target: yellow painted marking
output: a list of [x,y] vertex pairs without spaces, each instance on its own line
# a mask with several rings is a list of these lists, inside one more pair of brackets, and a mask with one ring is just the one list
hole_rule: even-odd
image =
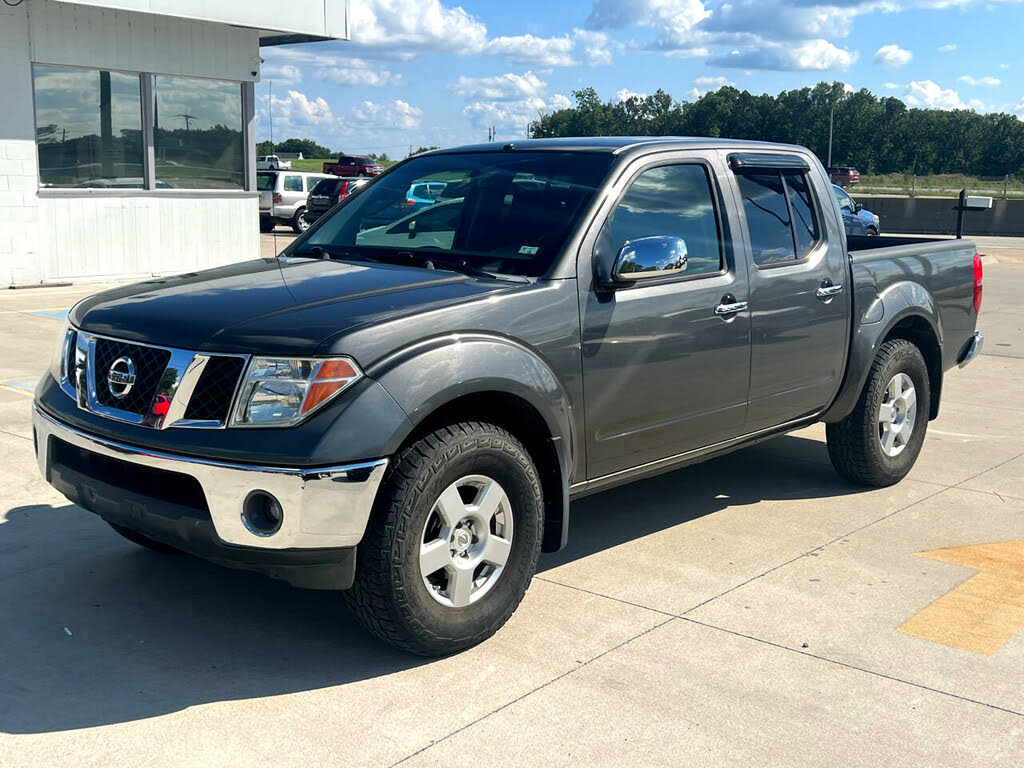
[[918,556],[975,569],[979,572],[908,620],[898,628],[900,632],[965,650],[987,655],[994,654],[1024,627],[1024,540],[1017,540],[920,552]]
[[29,397],[33,397],[35,393],[28,391],[18,388],[9,386],[4,384],[0,384],[0,389],[13,392]]

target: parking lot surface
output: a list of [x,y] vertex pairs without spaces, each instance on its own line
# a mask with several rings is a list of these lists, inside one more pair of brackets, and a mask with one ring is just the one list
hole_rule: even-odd
[[357,626],[336,594],[301,591],[257,575],[226,570],[183,556],[160,555],[128,544],[96,517],[71,505],[39,478],[32,453],[30,390],[48,362],[63,313],[96,286],[4,292],[0,305],[0,766],[499,765],[1014,766],[1024,758],[1024,307],[1024,266],[1011,242],[987,253],[983,312],[984,354],[966,369],[948,373],[940,417],[930,425],[923,453],[908,480],[888,489],[866,489],[847,484],[831,471],[821,424],[694,467],[575,501],[569,549],[545,557],[523,604],[507,626],[480,647],[442,661],[412,658],[378,644]]

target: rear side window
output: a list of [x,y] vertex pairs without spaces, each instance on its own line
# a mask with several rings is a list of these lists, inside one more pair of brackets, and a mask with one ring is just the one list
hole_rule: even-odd
[[293,192],[303,192],[303,178],[300,176],[286,176],[284,180],[284,191]]
[[277,174],[271,173],[257,173],[257,189],[261,191],[269,191],[274,189]]
[[607,226],[614,253],[618,252],[627,242],[644,237],[661,236],[674,236],[683,239],[687,246],[688,262],[683,276],[717,273],[721,268],[722,258],[721,240],[711,184],[705,166],[693,164],[682,164],[656,167],[645,171],[638,176],[612,213]]
[[812,194],[806,174],[798,171],[766,171],[738,174],[738,183],[743,202],[754,262],[759,267],[776,265],[803,259],[820,239],[819,226]]

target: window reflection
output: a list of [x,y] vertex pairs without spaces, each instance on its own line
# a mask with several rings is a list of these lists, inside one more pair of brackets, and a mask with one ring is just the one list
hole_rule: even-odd
[[153,76],[154,106],[154,138],[157,184],[162,182],[173,187],[199,189],[244,189],[244,144],[242,120],[241,88],[238,83],[166,76]]
[[607,226],[615,254],[628,242],[651,236],[673,236],[683,239],[687,245],[688,259],[685,275],[716,273],[721,269],[721,241],[709,178],[703,165],[681,164],[653,168],[642,173],[633,183],[616,208]]
[[141,188],[143,184],[143,150],[141,116],[140,77],[135,74],[49,66],[34,66],[34,74],[36,131],[41,185],[51,187],[86,187]]

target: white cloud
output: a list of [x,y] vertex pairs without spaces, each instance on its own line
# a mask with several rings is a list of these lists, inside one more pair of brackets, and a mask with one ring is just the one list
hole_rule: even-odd
[[962,82],[970,86],[997,86],[1001,84],[1001,80],[992,76],[985,76],[976,78],[968,75],[964,75],[957,78],[959,82]]
[[363,101],[352,109],[353,116],[362,123],[364,127],[373,128],[395,127],[402,130],[413,130],[419,128],[423,110],[404,101],[397,99],[378,103],[370,101]]
[[294,85],[301,80],[301,66],[310,69],[320,79],[343,85],[366,86],[382,86],[400,84],[402,77],[364,59],[340,54],[330,43],[324,46],[304,46],[296,48],[290,47],[277,47],[263,52],[266,61],[261,70],[261,79],[279,79],[278,73],[294,75],[294,79],[284,81]]
[[302,79],[302,73],[299,67],[291,64],[271,64],[262,66],[260,70],[260,75],[261,81],[267,81],[271,80],[284,85],[294,85],[300,83]]
[[709,18],[700,25],[701,30],[735,36],[745,34],[773,40],[791,41],[830,37],[846,37],[851,30],[853,21],[860,12],[856,7],[839,7],[835,4],[812,2],[803,3],[790,0],[734,0],[722,4]]
[[616,45],[607,33],[582,29],[574,29],[573,35],[576,45],[583,48],[583,61],[589,66],[597,66],[612,64],[612,48]]
[[584,25],[590,29],[619,29],[633,27],[646,27],[658,30],[664,39],[678,44],[685,42],[689,32],[699,23],[711,15],[700,0],[594,0],[591,12]]
[[874,56],[874,63],[893,68],[903,66],[910,62],[913,57],[912,51],[900,48],[897,44],[889,44],[881,47],[877,50]]
[[648,94],[639,92],[631,91],[625,88],[623,88],[616,92],[615,97],[617,101],[622,102],[628,101],[631,98],[636,98],[641,100],[646,98]]
[[956,90],[950,89],[943,89],[937,84],[929,79],[924,81],[914,81],[910,83],[903,97],[903,101],[909,106],[914,107],[940,109],[944,110],[963,109],[967,107],[961,100]]
[[295,130],[306,128],[329,126],[337,125],[339,121],[326,100],[321,97],[310,98],[304,93],[289,89],[284,96],[273,94],[272,101],[274,123]]
[[954,52],[957,48],[957,44],[953,43],[938,46],[937,51],[943,53]]
[[857,53],[840,48],[823,39],[818,39],[796,44],[764,42],[742,51],[738,50],[712,58],[709,64],[733,68],[755,70],[762,69],[788,71],[818,71],[835,70],[846,71],[857,59]]
[[522,135],[529,123],[538,119],[541,115],[571,106],[570,100],[562,94],[556,94],[547,99],[534,95],[517,101],[476,101],[463,108],[462,115],[478,128],[495,127],[499,133]]
[[887,82],[883,83],[883,87],[887,90],[900,90],[904,88],[904,86],[897,83]]
[[727,78],[723,76],[703,76],[695,78],[693,82],[695,86],[712,89],[716,89],[728,85],[732,85],[734,84]]
[[514,36],[505,36],[494,38],[488,42],[482,52],[487,55],[500,56],[511,62],[518,63],[528,63],[543,67],[572,66],[576,63],[571,54],[576,42],[567,35],[562,37],[542,38],[529,34]]
[[448,8],[438,0],[360,0],[349,4],[351,41],[343,45],[402,59],[411,59],[418,53],[442,51],[476,53],[483,49],[487,36],[486,26],[460,7]]
[[468,99],[499,100],[515,100],[533,96],[541,96],[546,90],[547,84],[530,70],[520,75],[513,73],[488,77],[474,77],[460,76],[457,82],[448,86],[452,92]]

